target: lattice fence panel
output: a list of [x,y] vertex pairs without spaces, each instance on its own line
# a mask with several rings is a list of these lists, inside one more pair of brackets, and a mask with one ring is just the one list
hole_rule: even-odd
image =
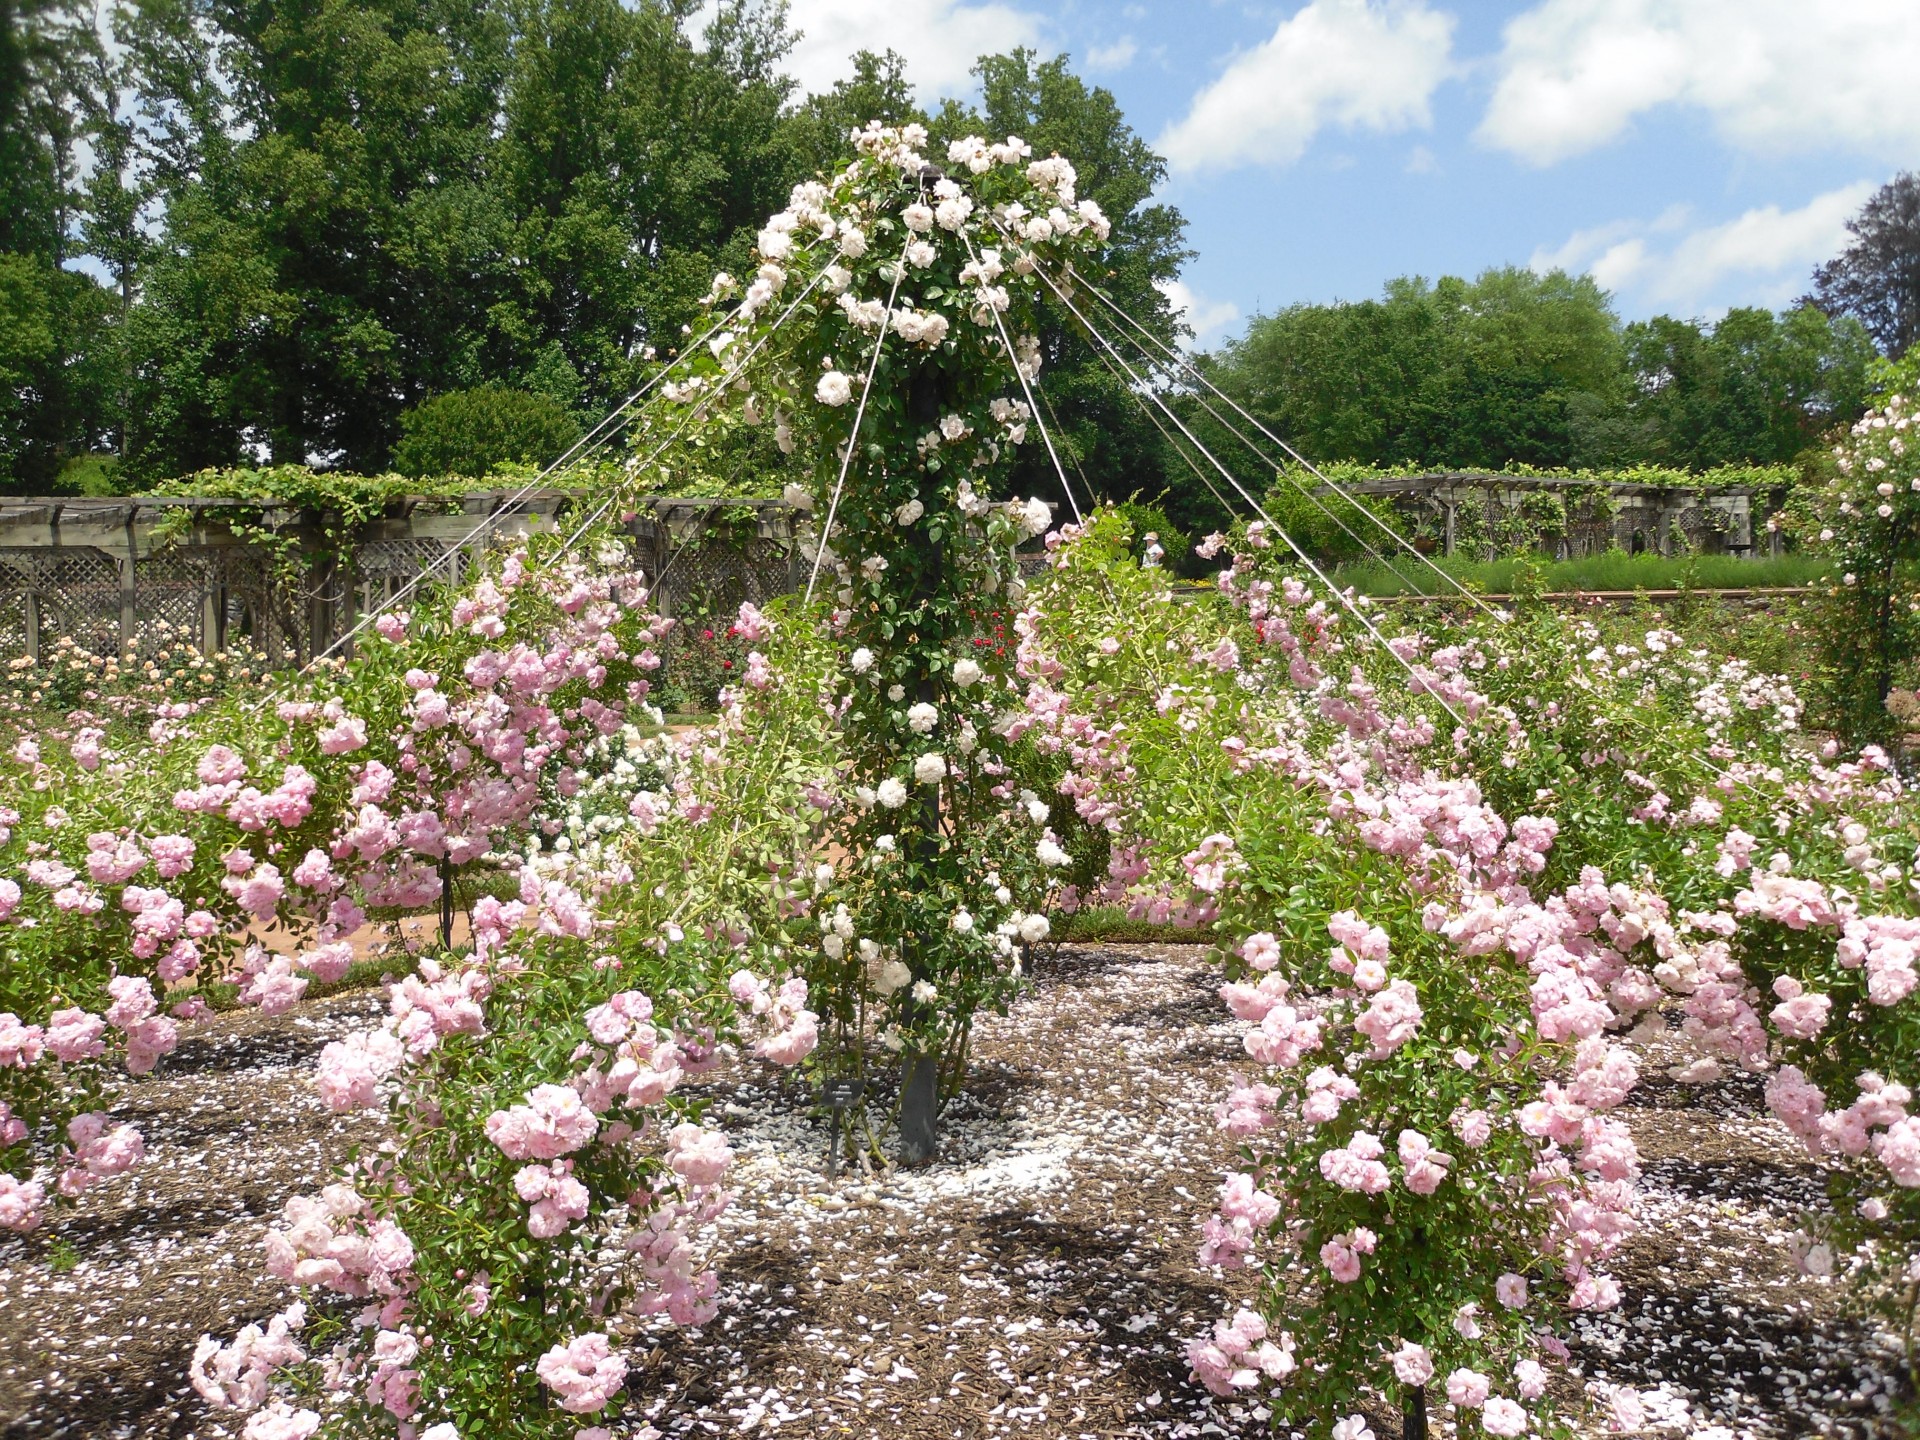
[[791,589],[788,549],[781,541],[754,536],[743,543],[706,539],[670,550],[657,592],[663,595],[670,612],[677,615],[701,612],[717,615],[731,614],[743,601],[759,605]]
[[28,619],[28,597],[34,586],[35,570],[29,559],[19,559],[6,549],[0,549],[0,643],[6,647],[0,654],[7,659],[25,655],[29,652]]
[[[8,570],[21,579],[22,615],[26,591],[38,597],[40,617],[40,641],[43,653],[65,636],[82,649],[101,656],[115,656],[120,650],[120,581],[118,565],[108,554],[94,547],[73,546],[56,549],[8,548],[0,554]],[[24,624],[21,644],[24,651]]]
[[1676,521],[1690,548],[1697,553],[1718,553],[1723,550],[1726,534],[1730,527],[1730,517],[1717,508],[1703,505],[1693,505],[1681,510]]
[[275,663],[293,663],[305,659],[302,618],[298,610],[298,599],[279,584],[270,555],[254,547],[221,548],[211,565],[220,615],[220,643],[227,648],[245,647],[262,653]]
[[364,542],[355,552],[354,569],[360,614],[365,615],[384,606],[410,582],[431,570],[426,583],[457,583],[465,573],[466,557],[457,553],[449,557],[450,545],[435,539],[412,537]]
[[168,551],[136,559],[134,581],[137,649],[144,655],[184,641],[197,647],[202,644],[202,612],[214,586],[211,561],[204,553]]
[[1616,520],[1611,512],[1591,504],[1572,506],[1569,518],[1567,540],[1569,557],[1577,558],[1599,554],[1610,548],[1616,542]]

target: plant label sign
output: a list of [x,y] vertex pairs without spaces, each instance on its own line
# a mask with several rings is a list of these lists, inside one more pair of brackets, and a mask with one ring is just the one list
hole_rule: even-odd
[[821,1103],[836,1111],[844,1110],[851,1107],[862,1095],[865,1082],[857,1078],[827,1079],[821,1082],[819,1096]]

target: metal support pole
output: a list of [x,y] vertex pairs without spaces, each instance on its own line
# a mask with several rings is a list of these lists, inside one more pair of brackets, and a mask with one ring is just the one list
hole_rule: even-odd
[[1403,1393],[1403,1440],[1429,1440],[1429,1433],[1424,1386],[1408,1386]]
[[440,902],[440,937],[442,950],[451,950],[455,907],[453,891],[454,867],[450,859],[443,855],[439,862],[439,876],[441,885]]
[[[900,1104],[900,1158],[908,1166],[923,1164],[933,1159],[937,1148],[938,1056],[919,1053],[904,1058]],[[927,365],[914,376],[907,400],[907,413],[929,428],[937,424],[946,407],[946,388],[938,371]],[[922,609],[940,592],[944,566],[943,548],[924,537],[924,527],[915,527],[912,533],[921,546],[924,563],[915,595],[916,607]],[[930,864],[937,858],[941,817],[938,790],[928,786],[919,802],[922,858]],[[924,672],[915,678],[915,699],[936,705],[939,698],[935,675]],[[902,937],[902,949],[917,979],[924,978],[910,955],[906,937]]]

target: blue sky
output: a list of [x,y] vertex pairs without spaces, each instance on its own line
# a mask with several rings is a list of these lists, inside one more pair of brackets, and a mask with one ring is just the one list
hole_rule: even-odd
[[1076,70],[1114,92],[1131,123],[1171,160],[1164,196],[1187,214],[1195,256],[1177,289],[1204,346],[1239,331],[1250,314],[1296,302],[1368,298],[1395,274],[1471,274],[1502,263],[1592,271],[1628,318],[1660,313],[1711,317],[1734,305],[1783,306],[1805,291],[1812,268],[1845,243],[1844,223],[1871,191],[1901,169],[1920,168],[1920,0],[1292,0],[1288,3],[1098,3],[1094,0],[792,0],[793,22],[806,33],[791,68],[812,89],[832,83],[858,46],[901,50],[925,99],[967,91],[972,56],[1021,44],[1072,55]]

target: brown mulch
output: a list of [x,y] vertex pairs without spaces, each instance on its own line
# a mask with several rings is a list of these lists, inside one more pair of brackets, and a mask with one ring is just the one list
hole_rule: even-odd
[[[754,1063],[726,1066],[703,1086],[736,1151],[738,1200],[719,1228],[722,1313],[699,1333],[644,1326],[633,1338],[635,1410],[673,1437],[744,1433],[924,1440],[957,1436],[1251,1436],[1271,1433],[1264,1406],[1217,1402],[1187,1380],[1180,1344],[1228,1311],[1250,1281],[1200,1270],[1193,1252],[1229,1155],[1210,1112],[1242,1053],[1203,948],[1166,945],[1084,945],[1044,960],[1010,1015],[978,1024],[973,1078],[943,1122],[943,1155],[925,1170],[825,1176],[826,1123],[791,1082]],[[135,1172],[90,1194],[48,1233],[0,1243],[0,1436],[231,1437],[240,1424],[208,1412],[183,1381],[194,1342],[274,1313],[285,1299],[260,1268],[259,1235],[288,1195],[315,1189],[355,1143],[378,1138],[378,1121],[328,1116],[304,1079],[319,1046],[379,1011],[377,991],[313,1001],[274,1021],[244,1012],[210,1020],[151,1079],[131,1084],[116,1113],[143,1125],[151,1158]],[[1890,1433],[1883,1342],[1841,1314],[1836,1285],[1798,1275],[1786,1246],[1800,1210],[1819,1203],[1820,1178],[1741,1076],[1698,1087],[1666,1080],[1655,1052],[1626,1118],[1647,1161],[1641,1232],[1612,1267],[1626,1294],[1620,1310],[1576,1323],[1571,1397],[1587,1378],[1634,1385],[1647,1395],[1651,1433],[1715,1440],[1819,1434],[1865,1438]],[[1397,1417],[1378,1414],[1376,1433],[1397,1436]],[[1453,1430],[1440,1404],[1435,1433]]]

